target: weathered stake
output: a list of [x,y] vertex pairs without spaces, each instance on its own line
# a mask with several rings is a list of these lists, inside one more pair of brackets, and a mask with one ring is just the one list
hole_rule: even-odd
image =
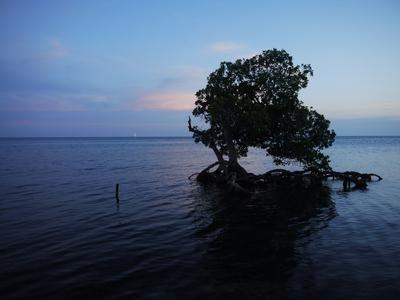
[[118,183],[116,184],[115,197],[117,202],[119,202],[119,184]]

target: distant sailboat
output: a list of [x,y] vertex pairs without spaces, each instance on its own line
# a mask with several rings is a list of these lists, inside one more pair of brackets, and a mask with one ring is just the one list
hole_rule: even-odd
[[135,139],[137,136],[136,131],[133,136]]

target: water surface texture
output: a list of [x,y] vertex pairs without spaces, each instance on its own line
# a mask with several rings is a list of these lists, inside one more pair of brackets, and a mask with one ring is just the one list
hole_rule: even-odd
[[[211,187],[203,187],[186,179],[189,175],[200,170],[215,160],[211,151],[187,138],[106,138],[0,139],[0,299],[174,299],[264,299],[268,298],[297,299],[316,297],[327,299],[372,298],[396,299],[400,293],[400,137],[339,137],[329,151],[334,169],[339,171],[352,170],[379,173],[385,180],[370,184],[367,191],[342,192],[340,183],[329,183],[331,188],[318,193],[282,192],[249,199],[230,197]],[[262,152],[252,150],[242,164],[253,172],[264,172],[272,167]],[[116,203],[114,193],[116,183],[120,183],[120,202]]]

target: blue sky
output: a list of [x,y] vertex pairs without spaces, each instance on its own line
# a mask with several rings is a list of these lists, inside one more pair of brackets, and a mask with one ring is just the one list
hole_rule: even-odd
[[400,2],[394,0],[356,1],[98,1],[0,1],[0,136],[131,136],[136,132],[138,136],[176,136],[189,135],[186,128],[187,117],[193,107],[194,93],[205,85],[207,75],[218,67],[220,61],[248,57],[270,48],[284,49],[292,55],[296,63],[310,63],[315,71],[309,85],[301,94],[301,98],[306,104],[314,107],[332,121],[332,125],[339,135],[400,135]]

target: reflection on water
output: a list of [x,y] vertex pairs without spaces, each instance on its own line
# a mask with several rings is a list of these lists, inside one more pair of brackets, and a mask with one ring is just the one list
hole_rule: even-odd
[[[327,226],[329,222],[336,214],[334,203],[331,198],[329,188],[291,191],[271,191],[250,197],[239,197],[225,194],[209,187],[198,189],[193,192],[197,202],[193,219],[196,226],[195,237],[204,240],[206,245],[201,263],[207,271],[207,275],[213,279],[213,284],[210,289],[224,293],[229,291],[253,297],[260,295],[285,295],[285,284],[297,262],[296,248],[307,242],[308,237],[317,231]],[[221,292],[220,286],[226,287]]]

